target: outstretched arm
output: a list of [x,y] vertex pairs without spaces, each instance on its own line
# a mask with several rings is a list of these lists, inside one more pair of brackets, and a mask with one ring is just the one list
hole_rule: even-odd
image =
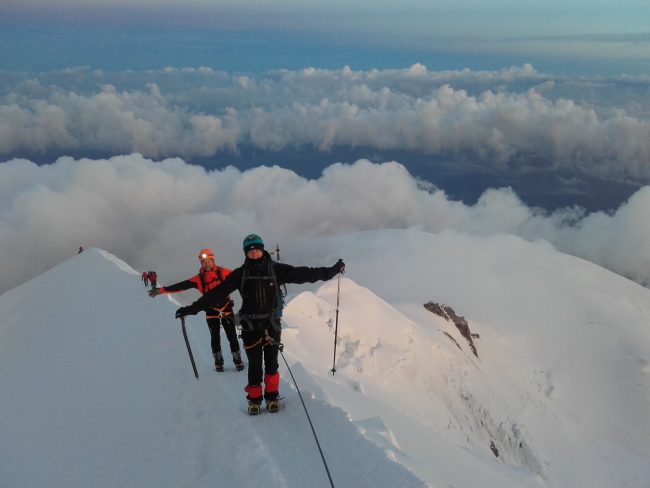
[[345,265],[341,258],[332,267],[296,267],[282,263],[276,263],[275,268],[277,279],[279,284],[290,283],[298,284],[329,280],[338,274],[344,272]]
[[229,295],[239,287],[241,279],[241,267],[232,272],[218,285],[209,291],[189,306],[179,308],[176,313],[177,318],[188,315],[195,315],[201,311],[213,307],[219,307],[228,299]]
[[194,288],[198,289],[198,274],[196,276],[172,285],[166,286],[167,287],[152,288],[148,293],[152,298],[161,294],[174,293],[184,291],[189,289]]

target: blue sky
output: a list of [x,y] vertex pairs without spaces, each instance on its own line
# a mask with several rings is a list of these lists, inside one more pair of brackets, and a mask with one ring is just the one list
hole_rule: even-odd
[[347,64],[358,69],[406,67],[419,61],[432,69],[495,69],[530,62],[542,70],[559,74],[650,74],[650,3],[644,0],[564,1],[511,0],[377,1],[362,0],[351,4],[341,1],[214,1],[188,0],[179,8],[177,2],[162,0],[115,2],[83,0],[6,0],[0,8],[0,69],[38,71],[83,66],[108,70],[204,66],[231,71],[261,72],[273,68],[297,69],[307,67],[339,68]]

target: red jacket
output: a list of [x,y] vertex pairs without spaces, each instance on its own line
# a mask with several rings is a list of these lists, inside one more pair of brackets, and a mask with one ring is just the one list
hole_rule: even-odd
[[[203,295],[218,285],[231,273],[230,269],[216,266],[212,271],[204,271],[202,267],[198,274],[188,279],[175,284],[159,288],[160,293],[175,293],[195,288]],[[233,315],[233,302],[228,295],[224,301],[206,310],[206,318],[218,318],[224,315]]]

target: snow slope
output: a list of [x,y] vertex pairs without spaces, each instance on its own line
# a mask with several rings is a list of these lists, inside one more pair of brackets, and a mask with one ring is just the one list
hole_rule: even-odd
[[[336,305],[336,283],[328,283],[315,294],[303,292],[289,306],[284,318],[291,327],[283,340],[315,380],[324,399],[349,411],[353,420],[366,424],[370,418],[389,441],[382,441],[389,451],[409,453],[399,460],[428,482],[464,486],[650,486],[650,327],[650,291],[586,261],[557,252],[545,242],[529,243],[512,236],[478,237],[452,233],[435,235],[419,232],[374,231],[336,238],[323,244],[335,249],[363,249],[350,259],[349,275],[390,297],[392,305],[352,282],[342,279],[339,332],[340,341],[335,378],[321,366],[332,362],[331,351],[318,350],[317,344],[334,341],[329,323]],[[472,332],[479,334],[477,359],[454,325],[421,307],[427,300],[447,302],[468,319]],[[499,458],[492,456],[491,443],[499,450]]]
[[[332,369],[337,280],[311,287],[289,286],[292,298],[285,310],[284,353],[305,398],[336,486],[422,486],[497,487],[542,486],[647,487],[650,471],[647,455],[650,450],[650,291],[583,260],[560,254],[544,242],[530,243],[511,236],[476,237],[450,233],[436,235],[415,231],[372,231],[316,241],[312,248],[355,249],[347,258],[348,274],[342,280],[335,376]],[[201,378],[194,380],[178,322],[172,319],[176,305],[168,300],[147,298],[138,273],[112,255],[92,248],[0,297],[0,486],[329,486],[298,396],[281,360],[282,392],[287,398],[283,413],[250,418],[244,412],[244,373],[212,371],[208,332],[202,316],[188,318],[188,327]],[[454,324],[421,307],[428,300],[446,302],[468,319],[479,355],[475,357]]]
[[[275,417],[270,414],[251,418],[246,413],[244,396],[245,374],[230,370],[223,374],[212,372],[208,330],[202,317],[189,318],[187,324],[201,376],[197,383],[192,373],[178,321],[172,319],[176,306],[168,300],[151,300],[146,294],[138,274],[122,261],[100,250],[90,249],[0,297],[0,390],[4,395],[0,407],[0,487],[59,487],[118,486],[122,487],[199,486],[330,486],[297,394],[284,381],[281,387],[286,397],[286,409]],[[422,482],[398,464],[390,461],[382,450],[362,436],[340,408],[306,398],[336,486],[422,486]]]

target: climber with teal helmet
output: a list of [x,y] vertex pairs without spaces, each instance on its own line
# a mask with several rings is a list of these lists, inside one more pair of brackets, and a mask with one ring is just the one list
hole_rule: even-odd
[[297,267],[273,261],[269,253],[265,250],[262,238],[256,234],[250,234],[243,240],[243,250],[245,254],[245,261],[242,266],[234,270],[217,286],[189,306],[179,308],[176,313],[176,318],[196,314],[202,310],[208,309],[214,303],[219,303],[232,292],[239,291],[243,302],[239,314],[242,327],[242,340],[249,362],[248,383],[244,389],[247,394],[249,415],[259,414],[262,399],[266,400],[267,409],[271,412],[278,412],[279,379],[278,349],[281,339],[281,318],[283,299],[280,287],[287,283],[311,283],[322,280],[329,280],[346,269],[341,258],[332,267]]

